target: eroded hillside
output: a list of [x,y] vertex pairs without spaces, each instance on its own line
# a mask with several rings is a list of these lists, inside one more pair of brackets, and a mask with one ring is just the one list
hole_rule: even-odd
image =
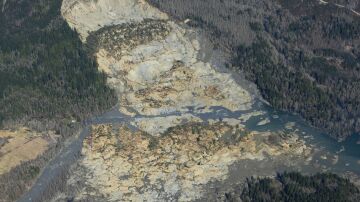
[[[189,106],[200,112],[209,111],[211,107],[219,106],[233,111],[250,109],[252,103],[252,99],[249,93],[236,83],[230,74],[218,72],[208,63],[199,60],[198,55],[201,48],[198,39],[197,33],[192,30],[185,29],[180,25],[165,19],[167,19],[166,15],[150,7],[146,2],[118,1],[106,1],[88,2],[78,1],[67,8],[66,1],[63,6],[63,14],[71,26],[78,30],[89,48],[96,56],[100,69],[108,75],[108,84],[117,91],[121,112],[128,114],[157,115],[175,112],[189,112]],[[128,4],[135,4],[133,8],[140,10],[135,14],[126,10]],[[101,18],[103,21],[99,22],[87,20]],[[108,6],[113,4],[125,4],[120,7]],[[99,11],[103,7],[108,9]],[[85,29],[87,34],[82,34]],[[95,27],[94,23],[100,26]],[[86,8],[87,12],[82,11]]]
[[[155,201],[174,200],[190,201],[201,198],[207,190],[206,185],[212,182],[227,180],[230,174],[229,167],[242,160],[262,160],[294,158],[304,162],[312,153],[312,149],[294,133],[247,131],[243,124],[252,117],[261,115],[265,112],[247,112],[253,108],[254,99],[247,89],[238,84],[230,73],[220,72],[212,63],[202,60],[200,56],[208,54],[212,50],[204,50],[204,45],[198,32],[190,28],[184,23],[171,21],[165,14],[149,5],[146,1],[126,0],[106,0],[90,1],[64,1],[62,13],[69,25],[78,31],[83,41],[97,60],[99,67],[107,76],[107,84],[117,92],[119,111],[134,118],[130,123],[93,125],[91,134],[83,143],[82,158],[74,169],[74,174],[69,178],[67,194],[74,196],[74,200],[111,200]],[[219,114],[221,110],[236,114],[231,117]],[[65,195],[59,194],[58,200],[64,199]],[[258,124],[267,124],[267,119]]]

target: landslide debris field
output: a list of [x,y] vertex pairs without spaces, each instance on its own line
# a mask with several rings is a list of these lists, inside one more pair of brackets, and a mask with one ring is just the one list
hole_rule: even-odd
[[[275,163],[272,167],[256,174],[272,173],[279,167],[293,167],[312,164],[312,158],[316,150],[299,137],[300,131],[291,129],[290,123],[288,131],[248,131],[244,124],[249,120],[266,112],[254,110],[255,98],[246,88],[238,84],[230,73],[221,71],[210,62],[201,60],[205,54],[213,55],[212,48],[204,50],[204,45],[199,33],[182,22],[173,21],[164,13],[151,6],[145,0],[100,0],[96,1],[76,0],[64,0],[61,13],[70,26],[78,31],[81,39],[89,51],[97,58],[98,68],[106,74],[108,85],[115,90],[118,98],[117,111],[128,116],[127,121],[118,121],[110,123],[102,123],[100,116],[98,124],[92,124],[89,136],[84,140],[80,159],[71,169],[64,189],[53,198],[54,201],[73,200],[77,201],[96,200],[117,201],[121,200],[144,201],[161,201],[172,200],[191,201],[205,197],[207,192],[215,192],[212,183],[232,182],[222,188],[222,193],[234,184],[241,184],[248,175],[247,171],[241,175],[238,164],[245,166],[247,161]],[[258,122],[259,126],[269,124],[270,118]],[[237,175],[237,179],[231,182],[231,175]],[[116,112],[112,117],[116,120]],[[317,167],[321,170],[327,167]]]
[[226,0],[222,1],[214,0],[205,1],[179,0],[170,1],[164,0],[148,0],[155,6],[179,20],[186,20],[189,25],[202,29],[216,46],[228,53],[228,57],[232,58],[228,66],[233,70],[243,72],[248,79],[257,85],[263,97],[275,108],[298,113],[312,124],[326,130],[333,138],[344,139],[349,136],[360,132],[360,94],[359,90],[360,66],[360,3],[356,0],[331,0],[327,1],[311,0],[300,1],[296,0]]
[[[343,155],[345,148],[329,150],[311,135],[320,133],[293,118],[271,111],[260,101],[258,95],[237,72],[240,63],[246,76],[257,84],[265,98],[277,108],[278,97],[272,95],[284,90],[282,96],[294,99],[285,89],[277,88],[279,83],[267,82],[273,78],[249,68],[253,65],[261,70],[258,59],[272,67],[286,61],[279,52],[279,41],[273,39],[266,27],[260,19],[273,15],[275,6],[270,2],[257,1],[244,3],[239,16],[250,14],[259,21],[240,21],[245,29],[238,33],[218,31],[217,25],[193,15],[187,16],[180,11],[177,22],[145,0],[67,0],[59,1],[37,0],[33,3],[13,0],[3,1],[3,11],[0,15],[0,21],[6,28],[1,30],[0,64],[0,92],[4,94],[0,101],[9,107],[0,109],[0,118],[5,126],[21,123],[0,131],[0,201],[14,201],[22,195],[19,201],[137,201],[225,201],[233,197],[239,197],[237,188],[250,193],[240,196],[250,200],[253,186],[264,183],[260,180],[245,181],[250,176],[274,176],[276,171],[295,170],[310,173],[321,171],[337,172],[355,182],[360,182],[357,170],[360,166],[351,155]],[[352,57],[344,54],[344,63],[358,64],[354,58],[358,54],[356,45],[357,29],[353,28],[349,34],[348,47]],[[340,194],[345,193],[354,198],[359,192],[350,181],[334,178],[343,185]],[[220,4],[238,5],[237,1],[197,1],[192,8],[197,8],[198,2],[210,14],[209,7]],[[232,63],[235,69],[224,69],[223,61],[233,54],[225,51],[236,50],[237,54]],[[313,93],[303,97],[303,91],[291,92],[314,102]],[[303,19],[291,12],[285,13],[293,21]],[[167,4],[159,1],[149,1],[165,10]],[[89,117],[110,107],[114,106],[111,110],[100,116]],[[252,13],[251,5],[257,4],[263,11]],[[268,21],[275,30],[280,17]],[[273,71],[285,80],[292,77],[287,74]],[[231,22],[232,16],[222,15],[223,22]],[[299,99],[296,109],[303,109],[303,100]],[[69,136],[78,132],[81,120],[83,130],[77,135]],[[296,38],[298,47],[302,47],[301,38]],[[319,97],[326,100],[329,91]],[[308,74],[314,83],[315,75]],[[331,175],[319,178],[334,179]],[[313,84],[322,91],[326,88]],[[244,46],[240,46],[244,40],[249,41]],[[270,87],[276,90],[267,94]],[[191,26],[201,26],[202,31]],[[287,28],[284,22],[280,30]],[[230,15],[236,6],[231,6]],[[353,76],[357,78],[356,67]],[[354,98],[351,92],[347,98]],[[342,67],[343,63],[334,61]]]
[[[200,61],[198,57],[200,46],[197,33],[192,30],[184,28],[180,25],[168,20],[166,15],[150,7],[147,2],[119,1],[103,1],[95,2],[77,1],[72,4],[64,2],[62,12],[69,25],[79,31],[86,44],[95,53],[100,70],[104,71],[108,77],[107,82],[117,93],[119,100],[120,112],[131,115],[158,115],[179,112],[185,113],[190,111],[189,107],[193,107],[198,112],[209,112],[211,107],[219,106],[233,111],[250,109],[252,102],[251,94],[236,83],[230,74],[217,72],[211,64]],[[139,10],[135,13],[123,9],[133,4]],[[88,32],[81,31],[86,29]],[[124,16],[128,11],[128,15]]]
[[[121,124],[111,125],[101,125],[93,126],[91,134],[84,142],[82,153],[83,157],[78,167],[73,169],[75,173],[69,180],[69,195],[76,195],[75,200],[87,200],[98,197],[112,201],[124,200],[129,201],[162,201],[171,200],[190,201],[201,197],[203,192],[203,186],[211,181],[227,179],[230,165],[242,159],[253,159],[261,160],[267,158],[287,155],[287,158],[296,157],[304,160],[311,152],[296,135],[283,135],[275,133],[267,133],[249,132],[237,126],[232,126],[223,121],[211,124],[191,123],[171,127],[159,136],[154,136],[142,131],[134,131]],[[82,182],[83,186],[79,186],[78,182]],[[72,191],[78,189],[78,193]]]

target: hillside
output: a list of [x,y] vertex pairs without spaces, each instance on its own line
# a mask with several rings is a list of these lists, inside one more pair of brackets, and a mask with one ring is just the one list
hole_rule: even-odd
[[[153,6],[146,0],[0,0],[0,107],[0,198],[0,202],[63,201],[329,201],[358,201],[360,180],[360,141],[356,135],[341,143],[323,135],[323,131],[310,126],[299,116],[282,110],[299,113],[311,123],[328,131],[334,137],[342,139],[359,130],[360,100],[358,91],[360,71],[359,32],[359,3],[355,0],[304,1],[286,0],[176,0],[170,1],[152,0]],[[334,173],[309,176],[301,174]],[[273,107],[263,101],[259,92]]]
[[360,24],[359,5],[358,1],[330,1],[326,3],[317,0],[295,1],[286,1],[278,0],[266,1],[262,0],[250,1],[239,0],[203,1],[177,0],[173,1],[157,0],[150,0],[155,6],[181,20],[190,19],[189,25],[203,29],[215,46],[226,52],[231,59],[228,66],[233,70],[243,72],[248,79],[256,83],[263,97],[275,108],[299,114],[315,126],[323,129],[333,137],[343,139],[350,135],[360,131],[360,79]]
[[96,62],[85,52],[82,44],[76,32],[72,30],[62,18],[60,13],[61,1],[39,0],[23,1],[7,0],[3,10],[0,15],[0,105],[5,107],[0,107],[0,123],[25,123],[34,119],[42,121],[67,121],[73,118],[81,120],[96,112],[100,112],[114,105],[114,96],[112,92],[106,85],[106,76],[98,71]]
[[109,109],[115,104],[115,96],[110,88],[106,86],[106,76],[97,70],[97,64],[86,52],[76,32],[70,28],[61,16],[60,11],[62,1],[42,0],[31,0],[27,1],[13,0],[1,1],[0,20],[0,134],[0,201],[13,201],[30,188],[32,184],[41,172],[43,167],[57,154],[66,139],[78,132],[80,126],[79,122],[93,115]]

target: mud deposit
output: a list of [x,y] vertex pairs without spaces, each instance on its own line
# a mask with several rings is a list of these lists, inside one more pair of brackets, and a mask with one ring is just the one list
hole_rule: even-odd
[[[280,170],[289,169],[310,172],[325,170],[344,173],[343,166],[334,166],[345,163],[341,152],[335,154],[337,147],[319,147],[319,143],[329,144],[329,139],[316,139],[313,135],[319,136],[320,132],[310,128],[295,116],[279,113],[268,108],[254,96],[249,87],[235,82],[233,75],[225,71],[219,71],[220,67],[214,63],[212,47],[204,44],[198,32],[187,27],[185,23],[171,21],[167,15],[152,7],[145,0],[63,0],[62,14],[72,28],[78,31],[82,40],[96,56],[99,68],[108,75],[108,84],[116,90],[119,99],[117,108],[107,114],[89,121],[89,131],[85,131],[76,145],[82,147],[80,159],[71,166],[65,189],[53,197],[53,201],[172,201],[217,200],[217,194],[225,191],[235,184],[241,184],[246,177],[254,175],[271,176]],[[359,165],[352,170],[348,170],[350,174],[356,175]],[[30,192],[25,200],[37,195]],[[33,193],[38,193],[34,187]]]

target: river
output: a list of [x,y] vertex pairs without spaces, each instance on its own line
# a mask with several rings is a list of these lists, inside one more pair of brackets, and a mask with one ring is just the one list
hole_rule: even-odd
[[[214,111],[210,113],[205,113],[199,114],[194,112],[193,115],[200,117],[204,120],[228,118],[236,118],[244,114],[250,113],[254,111],[264,111],[262,115],[252,117],[246,121],[246,128],[250,130],[263,131],[296,130],[308,144],[313,145],[318,150],[313,157],[312,161],[318,168],[340,174],[350,171],[360,175],[360,146],[358,143],[358,136],[354,135],[343,142],[338,142],[328,136],[318,129],[309,126],[302,118],[297,115],[277,111],[261,101],[259,99],[255,104],[252,110],[232,112],[220,107],[216,107]],[[130,117],[120,113],[116,109],[87,121],[81,133],[71,138],[59,154],[48,164],[32,187],[18,202],[33,201],[39,201],[47,193],[50,188],[54,186],[54,181],[60,178],[64,175],[71,165],[79,159],[83,141],[90,134],[90,126],[93,124],[102,124],[129,123],[136,118],[146,118],[143,116]],[[338,156],[337,164],[334,164],[332,158],[334,155]],[[291,122],[293,126],[291,129],[287,126]],[[269,120],[262,124],[258,125],[264,120]]]
[[[309,126],[302,118],[297,115],[275,110],[264,101],[261,98],[252,84],[250,84],[233,73],[233,77],[237,78],[239,84],[252,93],[254,101],[251,109],[242,111],[231,111],[221,107],[212,107],[211,111],[205,113],[190,107],[188,113],[200,118],[205,122],[212,120],[217,120],[227,118],[238,118],[247,114],[258,113],[256,116],[252,116],[243,123],[248,130],[255,131],[275,131],[296,132],[307,144],[312,145],[315,151],[309,164],[302,162],[295,164],[293,168],[289,168],[303,171],[308,173],[320,171],[330,171],[335,173],[342,174],[349,171],[354,173],[360,176],[360,145],[357,144],[359,136],[354,135],[343,142],[338,142],[331,138],[320,130]],[[116,109],[120,108],[117,106],[108,112],[100,116],[88,120],[83,123],[83,129],[80,134],[72,137],[65,143],[63,149],[59,153],[43,170],[41,174],[31,189],[18,200],[19,202],[32,201],[40,201],[47,195],[52,195],[54,189],[60,191],[65,184],[66,175],[72,165],[76,163],[81,157],[81,152],[84,139],[90,134],[90,129],[91,125],[102,124],[117,124],[121,123],[131,126],[131,122],[138,118],[146,118],[167,117],[171,115],[181,115],[181,113],[176,111],[171,113],[163,114],[156,116],[148,116],[138,115],[131,117],[121,113]],[[253,161],[233,167],[233,174],[242,171],[242,178],[253,175],[273,175],[277,171],[286,169],[283,164],[275,165],[270,161],[258,162],[260,161]],[[214,52],[212,48],[206,47],[207,42],[201,41],[202,49],[202,54],[199,54],[199,59],[205,62],[210,61],[213,65],[218,66],[217,71],[228,71],[221,67],[223,62],[220,59],[219,53]],[[228,177],[234,181],[235,177]]]

